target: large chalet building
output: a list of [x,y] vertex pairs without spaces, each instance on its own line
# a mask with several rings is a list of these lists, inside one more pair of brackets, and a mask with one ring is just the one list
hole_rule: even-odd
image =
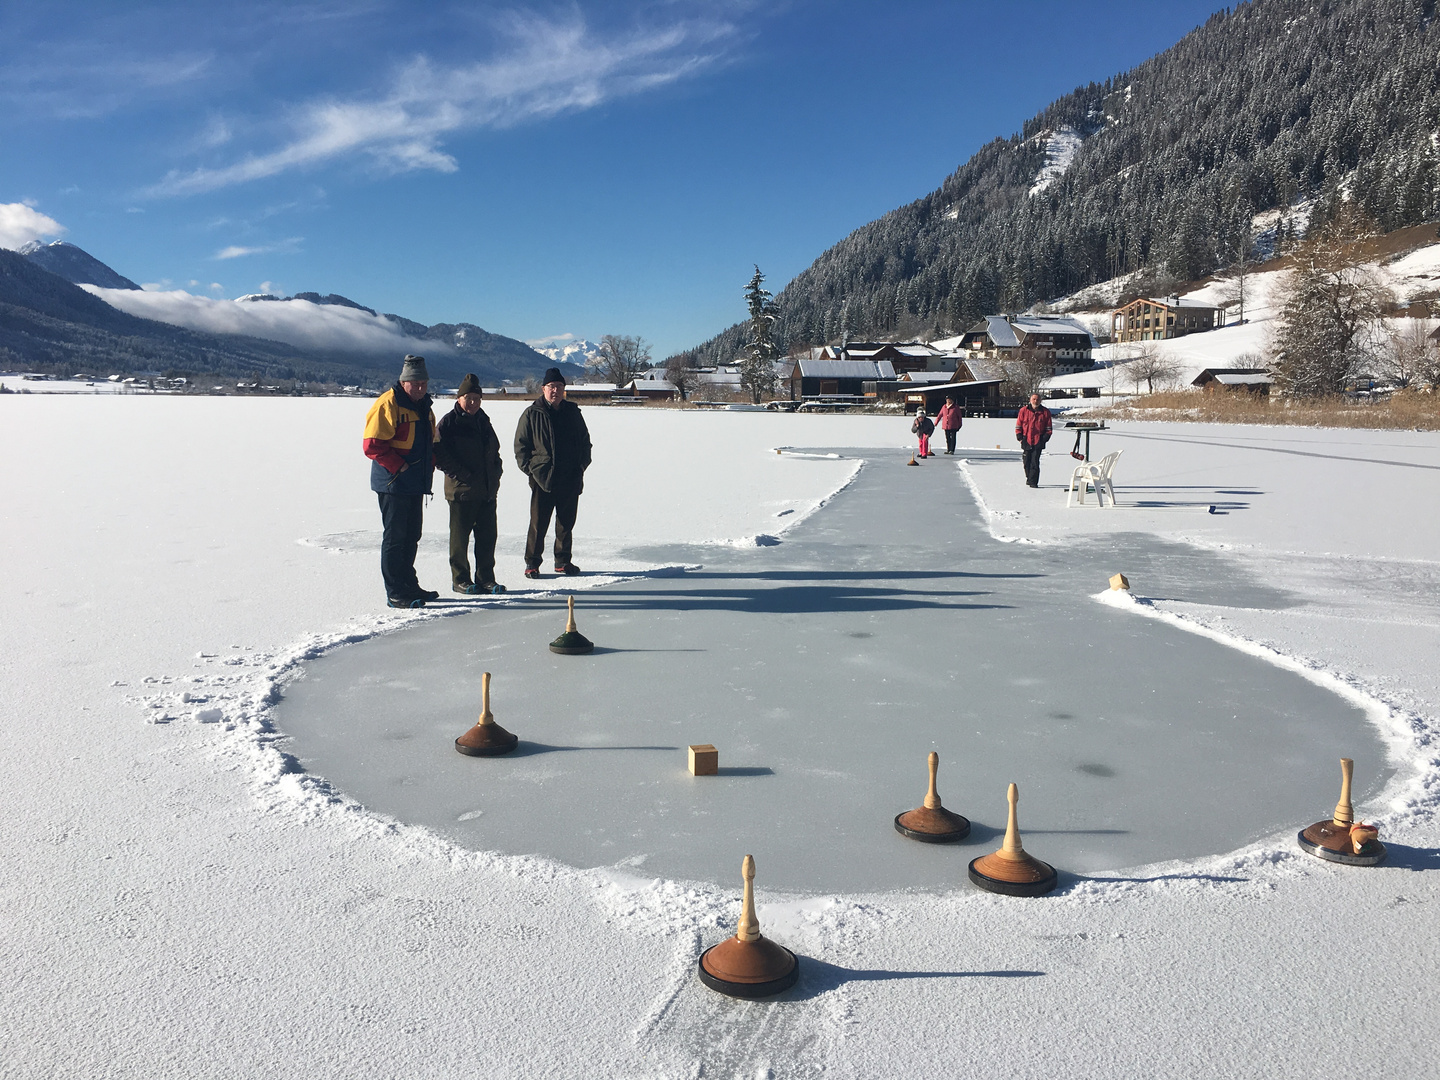
[[1214,329],[1218,323],[1219,311],[1218,307],[1172,296],[1166,299],[1150,298],[1139,298],[1113,311],[1111,341],[1118,342],[1159,341]]
[[1055,375],[1087,370],[1093,366],[1093,342],[1087,329],[1073,318],[1053,315],[989,315],[961,336],[959,346],[961,353],[968,358],[1005,362],[1035,358],[1052,363]]
[[816,351],[813,358],[856,361],[889,362],[897,375],[916,372],[954,372],[958,357],[954,353],[939,349],[925,342],[863,342],[855,341],[841,345],[829,346]]

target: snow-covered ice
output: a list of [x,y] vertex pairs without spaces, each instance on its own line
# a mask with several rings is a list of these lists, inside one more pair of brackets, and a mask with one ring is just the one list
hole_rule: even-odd
[[[963,878],[921,891],[779,891],[758,873],[761,929],[803,955],[801,983],[778,1001],[744,1004],[706,992],[692,969],[701,948],[734,931],[739,856],[726,884],[654,873],[643,863],[576,867],[543,855],[468,846],[365,807],[343,785],[303,770],[278,723],[286,694],[347,654],[556,611],[559,581],[519,594],[524,487],[509,473],[502,495],[500,574],[527,603],[450,614],[379,607],[377,515],[358,444],[365,401],[7,395],[0,407],[16,446],[44,449],[5,474],[0,1060],[16,1076],[1422,1076],[1434,1068],[1439,687],[1435,528],[1440,505],[1440,435],[1125,424],[1095,437],[1096,450],[1126,448],[1116,476],[1121,506],[1064,509],[1065,454],[1050,454],[1039,492],[1021,485],[1006,421],[967,421],[961,461],[929,461],[914,479],[1011,548],[1188,551],[1207,579],[1159,558],[1130,574],[1136,602],[1112,612],[1088,582],[1078,606],[1269,665],[1284,684],[1332,695],[1354,717],[1355,736],[1386,761],[1357,754],[1357,780],[1390,776],[1359,812],[1380,823],[1392,857],[1383,868],[1336,867],[1301,854],[1292,833],[1335,805],[1339,768],[1313,777],[1288,826],[1234,849],[1135,872],[1116,869],[1026,902],[976,892]],[[579,608],[683,567],[785,555],[841,516],[858,455],[909,446],[907,425],[897,419],[588,409],[598,460],[581,503]],[[443,504],[436,500],[421,556],[421,581],[444,585]],[[493,808],[481,798],[456,809],[457,826],[483,830]],[[776,455],[775,446],[852,448],[847,457]],[[898,806],[921,795],[917,766],[896,780]],[[518,405],[488,406],[503,432]]]

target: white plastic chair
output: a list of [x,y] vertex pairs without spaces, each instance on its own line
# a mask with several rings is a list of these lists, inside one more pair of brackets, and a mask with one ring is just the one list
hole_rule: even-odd
[[1086,462],[1074,469],[1067,495],[1067,509],[1075,503],[1084,504],[1087,487],[1093,487],[1097,503],[1101,507],[1105,506],[1104,496],[1108,494],[1111,506],[1115,506],[1115,495],[1111,478],[1115,465],[1123,451],[1116,451],[1106,455],[1097,462]]

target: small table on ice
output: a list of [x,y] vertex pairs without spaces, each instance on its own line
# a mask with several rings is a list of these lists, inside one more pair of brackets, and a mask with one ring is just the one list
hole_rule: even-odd
[[[1076,439],[1074,447],[1071,452],[1071,457],[1078,457],[1082,460],[1088,462],[1090,449],[1090,436],[1093,431],[1106,429],[1103,421],[1096,422],[1084,421],[1066,421],[1065,428],[1076,430]],[[1084,450],[1083,457],[1080,453],[1081,439],[1083,435],[1084,441]]]

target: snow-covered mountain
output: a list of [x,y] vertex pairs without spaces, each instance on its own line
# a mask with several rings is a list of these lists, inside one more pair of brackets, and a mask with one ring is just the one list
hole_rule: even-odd
[[61,240],[56,240],[48,245],[33,241],[18,248],[18,253],[57,276],[77,285],[94,285],[111,289],[139,290],[140,286],[117,272],[79,247]]
[[584,367],[589,365],[600,355],[600,345],[587,339],[578,339],[547,346],[531,345],[541,354],[558,363],[569,363]]
[[[378,383],[392,377],[400,356],[413,351],[427,356],[436,379],[453,386],[467,372],[475,372],[487,386],[536,376],[556,358],[540,355],[521,342],[468,323],[425,325],[395,314],[383,314],[338,294],[299,293],[291,297],[256,292],[232,301],[176,290],[146,291],[71,243],[46,244],[29,244],[19,251],[0,250],[0,353],[10,362],[43,371],[121,372],[155,368],[193,373],[262,375],[266,378]],[[565,367],[567,378],[579,375],[579,367]]]

